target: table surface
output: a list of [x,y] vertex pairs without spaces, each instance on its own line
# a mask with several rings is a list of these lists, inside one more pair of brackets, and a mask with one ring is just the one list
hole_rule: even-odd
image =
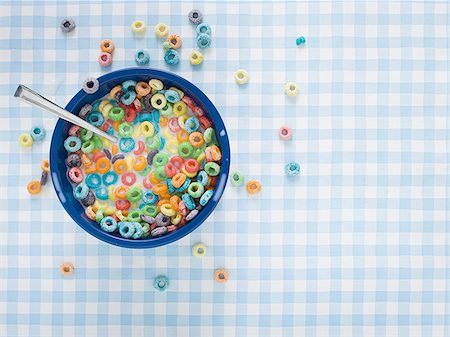
[[[204,52],[204,63],[194,69],[187,60],[195,44],[195,30],[187,21],[187,14],[195,5],[191,2],[96,2],[86,3],[8,1],[0,3],[0,332],[1,336],[344,336],[449,336],[449,167],[448,162],[449,4],[445,2],[235,2],[194,2],[212,28],[213,46]],[[64,212],[50,184],[39,197],[30,198],[26,190],[27,182],[40,176],[39,162],[48,157],[49,143],[56,119],[11,97],[17,84],[24,83],[64,106],[86,77],[104,74],[97,61],[101,39],[112,38],[116,45],[112,69],[134,66],[134,52],[139,48],[149,49],[152,67],[171,70],[197,84],[214,101],[228,128],[232,150],[232,168],[262,182],[262,192],[256,197],[249,197],[244,188],[227,187],[224,197],[212,216],[195,232],[172,245],[150,250],[127,250],[105,244],[83,232]],[[153,26],[162,21],[183,38],[181,65],[173,69],[164,64],[161,43],[153,36]],[[18,147],[18,135],[41,123],[48,131],[46,139],[26,151]],[[144,39],[133,38],[129,25],[138,17],[146,22],[149,28]],[[162,294],[153,290],[152,279],[160,273],[170,278],[170,289]],[[301,164],[302,174],[294,179],[285,176],[284,165],[293,159]],[[249,71],[251,81],[245,87],[234,84],[233,73],[241,67]],[[208,247],[207,256],[200,260],[190,256],[191,245],[202,240]],[[301,94],[294,100],[284,95],[283,86],[291,80],[299,83]],[[78,26],[72,34],[64,35],[58,25],[66,15],[73,18]],[[63,261],[73,261],[76,271],[72,278],[62,278],[57,267]],[[213,282],[213,270],[222,267],[228,268],[230,280],[224,285]],[[276,133],[283,124],[294,128],[293,141],[281,142]],[[306,45],[297,47],[294,40],[301,35],[306,36]]]

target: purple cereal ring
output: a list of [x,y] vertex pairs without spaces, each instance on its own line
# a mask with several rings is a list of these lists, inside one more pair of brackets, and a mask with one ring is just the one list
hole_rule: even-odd
[[154,109],[152,105],[151,104],[151,99],[152,95],[151,93],[147,95],[144,98],[144,104],[145,110],[149,111],[153,111]]
[[82,163],[80,155],[76,154],[77,153],[72,153],[66,158],[65,163],[69,168],[82,166],[81,165]]
[[147,157],[147,161],[148,165],[153,165],[153,159],[155,155],[160,151],[156,150],[152,150],[148,153]]
[[116,160],[117,161],[119,159],[123,159],[126,157],[122,154],[117,154],[113,156],[111,160],[111,163],[114,164]]
[[79,117],[85,120],[87,116],[92,110],[92,106],[89,104],[85,104],[80,110],[78,114]]
[[144,214],[141,214],[141,218],[143,222],[150,224],[153,224],[155,221],[156,220],[152,217],[148,216]]
[[69,170],[68,175],[69,179],[74,183],[79,183],[83,181],[83,174],[82,170],[78,167],[73,167]]
[[167,233],[168,230],[167,227],[156,227],[155,229],[151,231],[151,235],[154,237],[158,237],[163,235]]

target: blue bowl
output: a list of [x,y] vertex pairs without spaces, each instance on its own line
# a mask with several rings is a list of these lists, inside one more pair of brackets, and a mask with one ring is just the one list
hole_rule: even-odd
[[152,78],[160,79],[167,85],[178,87],[194,100],[197,105],[201,108],[213,123],[217,138],[222,154],[221,172],[212,198],[196,217],[181,228],[165,236],[157,238],[148,238],[140,240],[125,239],[117,233],[108,233],[102,230],[96,222],[88,218],[81,204],[73,196],[73,189],[67,178],[65,160],[67,153],[63,145],[64,140],[72,124],[60,119],[57,123],[52,138],[50,150],[50,166],[52,181],[58,197],[66,211],[79,226],[92,235],[105,242],[125,248],[150,248],[165,245],[175,241],[185,236],[202,224],[216,207],[224,191],[229,172],[230,162],[230,149],[228,136],[223,122],[216,108],[203,92],[190,82],[183,78],[174,74],[160,70],[145,68],[130,68],[112,72],[98,78],[100,86],[98,91],[94,94],[90,95],[81,90],[77,93],[67,105],[66,110],[76,114],[84,104],[90,103],[106,95],[115,86],[128,79],[133,79],[137,81],[147,81]]

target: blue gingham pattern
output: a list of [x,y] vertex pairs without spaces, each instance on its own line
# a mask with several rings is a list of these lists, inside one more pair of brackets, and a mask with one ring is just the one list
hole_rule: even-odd
[[[448,174],[449,4],[445,2],[235,2],[122,2],[2,1],[0,5],[0,336],[407,336],[449,336],[449,185]],[[134,52],[141,47],[150,51],[152,67],[166,69],[161,42],[154,37],[152,29],[157,22],[166,22],[183,40],[180,65],[172,70],[197,84],[215,103],[226,122],[232,147],[232,168],[262,182],[262,193],[250,198],[244,189],[228,186],[220,205],[206,223],[188,237],[168,246],[150,250],[128,250],[107,245],[84,233],[64,212],[49,184],[38,197],[30,197],[25,189],[27,182],[40,176],[39,162],[48,156],[49,142],[56,119],[11,97],[18,83],[24,83],[64,106],[86,77],[106,73],[97,64],[100,40],[111,37],[116,45],[112,70],[134,65]],[[195,47],[195,33],[186,16],[193,7],[200,9],[213,29],[213,47],[204,52],[205,63],[195,69],[188,63],[189,51]],[[46,140],[26,150],[18,148],[18,135],[41,123],[49,131]],[[132,36],[130,25],[137,18],[148,24],[146,38],[139,39]],[[162,273],[171,279],[167,293],[154,292],[152,279]],[[302,174],[294,179],[286,177],[283,166],[293,159],[301,164]],[[295,100],[285,96],[283,86],[288,81],[299,82],[301,94]],[[78,28],[67,36],[58,29],[62,17],[73,17]],[[237,87],[232,77],[239,67],[250,72],[250,84]],[[200,260],[191,256],[191,245],[202,240],[208,247],[207,256]],[[213,281],[214,268],[227,267],[231,278],[224,286]],[[277,138],[278,127],[286,124],[294,129],[293,141],[283,143]],[[76,271],[72,278],[61,278],[58,268],[62,261],[73,261]],[[294,40],[301,35],[306,36],[306,45],[297,47]]]

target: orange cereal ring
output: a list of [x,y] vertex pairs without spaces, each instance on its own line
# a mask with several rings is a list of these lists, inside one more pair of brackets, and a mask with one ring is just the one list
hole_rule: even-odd
[[156,195],[166,194],[168,192],[168,188],[167,184],[161,183],[159,183],[152,187],[152,192]]
[[176,188],[177,188],[181,187],[186,180],[186,175],[183,173],[177,173],[172,179],[172,185]]
[[155,185],[161,182],[156,178],[155,173],[155,171],[153,171],[149,174],[148,178],[149,182],[153,185]]
[[50,172],[50,165],[49,160],[45,159],[47,160],[43,160],[41,164],[41,168],[43,171]]
[[214,278],[216,282],[220,283],[224,283],[228,281],[229,275],[228,277],[228,272],[223,268],[215,270],[214,274]]
[[33,180],[29,182],[27,186],[27,189],[30,194],[35,195],[39,193],[40,193],[41,189],[41,185],[39,180]]
[[92,173],[96,172],[96,166],[94,165],[92,165],[85,168],[85,173],[89,174]]
[[86,215],[92,220],[96,220],[96,215],[95,211],[94,211],[92,206],[88,206],[85,210]]
[[101,51],[106,52],[111,54],[113,51],[115,47],[114,43],[111,41],[113,40],[105,39],[101,42],[100,47]]
[[134,162],[133,165],[133,169],[137,171],[141,171],[145,169],[147,165],[147,162],[146,157],[142,156],[137,156],[139,157],[136,157]]
[[177,134],[177,139],[179,142],[180,143],[189,141],[189,134],[186,130],[182,129],[180,129]]
[[87,155],[88,154],[83,153],[81,156],[81,160],[83,165],[86,167],[88,167],[92,165],[92,162]]
[[113,144],[112,147],[112,155],[116,155],[118,152],[118,146],[115,144]]
[[170,48],[175,49],[177,49],[181,47],[182,41],[180,37],[178,35],[174,34],[172,35],[171,35],[167,38],[167,42],[169,43]]
[[109,95],[110,98],[115,98],[118,93],[122,91],[122,86],[120,85],[116,85],[118,86],[113,87],[110,92]]
[[111,166],[111,164],[108,158],[107,157],[103,157],[99,159],[98,159],[96,163],[96,171],[102,174],[106,174],[110,170]]
[[96,148],[94,148],[91,152],[92,156],[93,154],[95,158],[95,155],[99,153],[99,150]]
[[137,95],[142,97],[146,96],[151,92],[151,88],[147,82],[146,82],[140,81],[142,82],[138,82],[135,87],[135,92],[136,90]]
[[204,144],[204,139],[203,135],[199,132],[194,132],[189,135],[189,142],[190,142],[192,146],[199,148]]
[[122,200],[126,199],[126,194],[129,188],[130,187],[126,186],[123,185],[118,187],[115,190],[115,195],[118,199],[122,199]]
[[113,124],[113,128],[115,131],[119,131],[118,130],[119,125],[123,122],[120,120],[118,121],[113,121],[112,126]]
[[179,203],[181,202],[181,198],[179,196],[175,195],[174,195],[172,196],[171,196],[169,200],[171,205],[172,205],[172,208],[176,211],[178,211]]
[[206,159],[208,161],[220,161],[222,157],[222,155],[220,149],[215,145],[211,145],[205,149]]
[[259,193],[261,189],[261,185],[258,181],[254,180],[249,180],[246,185],[247,192],[250,194],[255,194]]
[[119,175],[123,174],[124,173],[128,170],[128,167],[126,161],[123,159],[119,159],[114,162],[113,167],[114,171]]
[[158,196],[160,200],[161,200],[165,199],[170,200],[171,194],[169,194],[168,192],[164,194],[162,194]]
[[159,123],[161,127],[167,126],[168,120],[168,118],[164,116],[162,116],[160,117],[160,121]]
[[162,199],[158,201],[157,206],[159,209],[163,204],[167,204],[170,205],[170,203],[169,199]]
[[68,276],[72,274],[73,274],[74,270],[74,265],[72,263],[68,262],[63,262],[60,266],[60,271],[63,276]]

